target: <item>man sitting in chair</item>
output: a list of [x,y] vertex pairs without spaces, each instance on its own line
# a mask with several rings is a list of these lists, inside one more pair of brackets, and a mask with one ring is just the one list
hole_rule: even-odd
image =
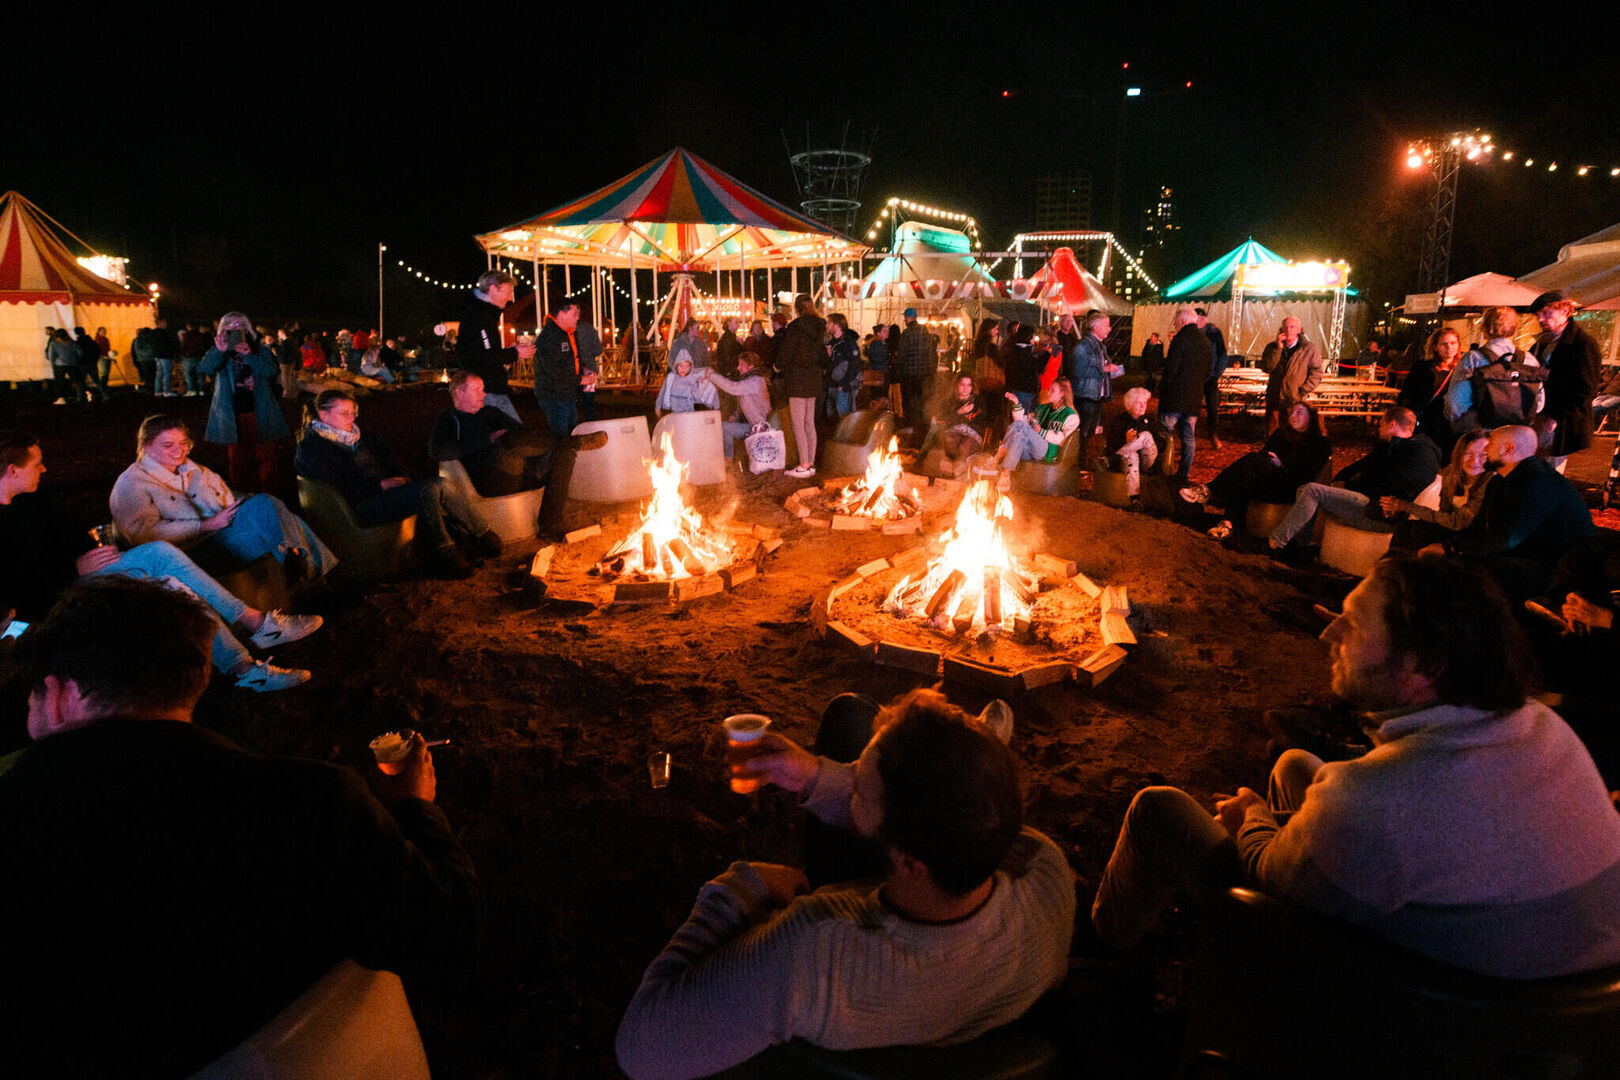
[[[0,897],[0,917],[11,930],[0,942],[0,981],[7,1004],[0,1016],[8,1076],[189,1076],[248,1038],[347,957],[370,969],[434,977],[471,967],[480,921],[480,892],[471,863],[437,805],[433,759],[417,734],[396,774],[373,777],[381,802],[353,772],[323,762],[272,757],[247,750],[192,722],[193,708],[207,685],[212,618],[197,600],[176,590],[115,577],[76,586],[18,642],[18,668],[29,689],[27,729],[33,740],[0,775],[0,851],[9,872]],[[131,662],[131,642],[139,642],[140,662]]]
[[485,404],[486,395],[483,377],[463,369],[450,379],[449,389],[453,407],[440,414],[429,437],[429,456],[436,461],[460,460],[478,494],[489,498],[542,487],[551,449],[557,440],[545,432],[514,423],[506,412]]
[[1346,599],[1343,612],[1321,635],[1329,643],[1333,692],[1363,712],[1374,748],[1360,759],[1329,763],[1298,749],[1283,753],[1271,773],[1268,796],[1246,788],[1216,801],[1214,816],[1178,788],[1147,787],[1133,800],[1091,909],[1096,934],[1108,946],[1127,949],[1146,934],[1179,891],[1203,901],[1228,886],[1244,884],[1370,929],[1380,937],[1442,962],[1490,976],[1525,979],[1565,975],[1620,962],[1620,819],[1586,747],[1557,713],[1527,697],[1530,648],[1497,589],[1478,571],[1452,559],[1385,559]]
[[963,1042],[1016,1019],[1064,977],[1075,903],[1072,875],[1062,853],[1044,836],[1023,826],[1016,760],[989,729],[935,692],[919,689],[881,710],[869,699],[842,694],[825,711],[816,743],[822,757],[768,732],[761,753],[734,769],[794,793],[819,821],[806,823],[806,871],[774,864],[741,861],[702,888],[691,916],[649,968],[620,1026],[616,1045],[620,1066],[636,1079],[704,1077],[795,1037],[828,1049]]

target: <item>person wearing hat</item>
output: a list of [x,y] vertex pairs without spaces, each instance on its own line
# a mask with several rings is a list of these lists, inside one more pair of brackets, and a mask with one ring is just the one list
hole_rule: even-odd
[[1591,446],[1594,430],[1592,403],[1601,379],[1601,355],[1596,341],[1573,320],[1576,303],[1561,290],[1551,290],[1537,297],[1530,308],[1544,329],[1531,351],[1548,373],[1544,384],[1545,402],[1541,416],[1557,422],[1549,455],[1550,462],[1561,473],[1568,455]]

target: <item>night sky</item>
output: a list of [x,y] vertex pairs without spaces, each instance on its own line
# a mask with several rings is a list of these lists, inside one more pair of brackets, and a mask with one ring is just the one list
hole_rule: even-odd
[[1521,274],[1555,258],[1559,245],[1620,220],[1620,128],[1611,121],[1620,81],[1616,61],[1589,59],[1591,27],[1459,29],[1449,19],[1390,8],[1301,15],[1293,7],[1076,5],[884,4],[798,8],[678,6],[635,15],[621,5],[573,5],[561,16],[541,6],[445,7],[434,24],[378,26],[336,18],[224,23],[209,26],[99,25],[87,47],[11,45],[6,82],[17,90],[0,132],[0,187],[16,188],[97,248],[129,257],[132,277],[160,281],[169,312],[202,319],[239,307],[261,321],[352,324],[375,318],[377,242],[387,242],[389,321],[413,329],[457,312],[461,298],[397,272],[395,257],[446,280],[471,280],[485,263],[471,235],[530,216],[609,182],[679,144],[784,203],[798,204],[782,131],[802,150],[808,123],[821,143],[844,127],[861,143],[875,131],[857,236],[890,194],[975,214],[990,249],[1032,226],[1032,187],[1040,173],[1080,167],[1093,177],[1093,226],[1132,236],[1151,190],[1171,184],[1182,231],[1169,278],[1183,275],[1251,235],[1289,257],[1346,257],[1371,300],[1398,299],[1414,287],[1426,190],[1402,163],[1409,136],[1476,126],[1522,157],[1561,163],[1557,174],[1498,162],[1463,172],[1451,277],[1487,270]]

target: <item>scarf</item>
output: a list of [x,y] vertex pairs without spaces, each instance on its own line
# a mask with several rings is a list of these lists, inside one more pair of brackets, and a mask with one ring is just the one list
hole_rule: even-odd
[[356,446],[361,436],[360,430],[357,424],[351,431],[346,432],[335,428],[317,419],[310,422],[309,426],[315,433],[328,440],[351,450]]

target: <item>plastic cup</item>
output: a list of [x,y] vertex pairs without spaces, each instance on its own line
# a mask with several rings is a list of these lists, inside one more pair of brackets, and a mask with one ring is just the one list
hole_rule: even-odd
[[769,717],[759,714],[743,713],[727,717],[723,722],[728,741],[727,760],[731,771],[730,784],[733,791],[740,794],[752,793],[762,786],[763,781],[755,777],[738,776],[736,770],[759,751],[758,742],[763,736],[771,723]]
[[401,771],[405,761],[409,756],[415,732],[409,728],[398,731],[390,731],[376,737],[369,744],[379,768],[385,774],[394,775]]
[[671,755],[667,752],[657,751],[649,755],[647,764],[651,786],[655,789],[660,789],[669,785],[671,777],[672,761]]

